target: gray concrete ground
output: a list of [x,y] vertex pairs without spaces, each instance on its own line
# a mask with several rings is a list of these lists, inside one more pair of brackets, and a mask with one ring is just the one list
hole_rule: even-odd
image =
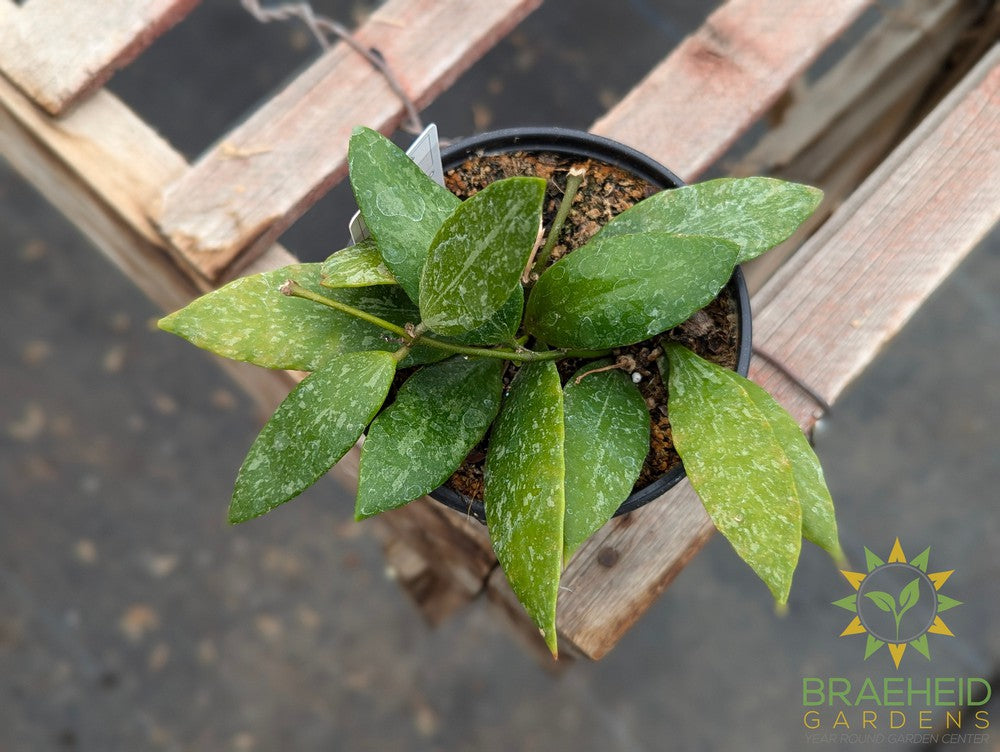
[[[804,676],[896,677],[883,652],[863,662],[863,637],[837,637],[850,616],[829,604],[850,589],[817,549],[805,549],[787,617],[775,616],[765,589],[717,536],[608,658],[553,678],[518,648],[483,603],[431,631],[388,579],[368,527],[351,522],[351,497],[327,480],[264,520],[232,529],[222,522],[232,477],[258,427],[249,403],[202,352],[149,327],[157,312],[52,209],[0,162],[0,590],[0,751],[57,750],[521,750],[808,749],[800,688]],[[922,309],[836,407],[817,439],[839,511],[845,546],[858,567],[863,544],[885,557],[897,535],[910,556],[931,545],[931,570],[955,569],[944,591],[966,603],[945,616],[956,637],[931,637],[932,664],[908,652],[901,676],[992,676],[1000,660],[996,491],[1000,479],[994,425],[1000,417],[1000,232],[995,231]],[[635,0],[610,11],[551,1],[430,110],[446,134],[530,121],[585,126],[708,11]],[[190,155],[308,56],[308,43],[296,30],[257,28],[231,3],[212,0],[114,83],[116,88]],[[340,240],[346,198],[332,196],[285,238],[296,253],[316,258]],[[888,741],[882,744],[817,744],[818,748],[908,748]]]

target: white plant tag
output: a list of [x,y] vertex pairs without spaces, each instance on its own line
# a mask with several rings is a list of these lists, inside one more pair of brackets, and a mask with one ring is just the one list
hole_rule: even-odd
[[[440,150],[440,146],[436,124],[430,123],[405,152],[425,173],[439,184],[444,186],[444,174]],[[350,234],[354,245],[371,236],[359,211],[353,215],[349,225]]]

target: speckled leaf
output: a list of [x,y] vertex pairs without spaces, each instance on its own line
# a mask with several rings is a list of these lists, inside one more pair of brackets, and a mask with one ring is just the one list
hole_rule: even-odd
[[544,272],[529,295],[525,317],[525,328],[546,342],[557,347],[606,348],[636,343],[680,323],[713,300],[732,275],[738,249],[735,244],[718,238],[653,232],[594,239],[557,262]]
[[457,357],[424,368],[410,377],[400,389],[394,402],[374,420],[367,434],[361,454],[355,517],[361,519],[401,506],[433,490],[445,482],[483,437],[497,414],[502,390],[503,361],[495,359]]
[[[359,289],[327,290],[320,286],[321,264],[295,264],[272,271],[240,278],[191,302],[188,306],[160,320],[159,327],[221,356],[270,368],[312,371],[338,353],[376,349],[397,350],[400,344],[387,338],[385,330],[314,302],[281,294],[278,289],[289,277],[313,291],[376,314],[399,325],[418,321],[419,312],[398,288],[390,287]],[[441,359],[440,352],[421,346],[403,361],[404,366]]]
[[367,239],[343,249],[333,254],[323,262],[321,269],[321,284],[328,288],[346,288],[396,284],[396,280],[383,262],[380,254],[373,240]]
[[342,354],[302,381],[279,406],[253,443],[239,472],[229,510],[229,522],[238,523],[262,515],[296,496],[315,482],[353,446],[384,401],[394,376],[396,364],[390,353],[372,351]]
[[417,302],[421,275],[427,252],[432,240],[444,221],[461,203],[459,199],[424,173],[406,154],[388,139],[371,129],[360,127],[355,129],[349,142],[348,159],[350,183],[363,218],[377,246],[385,264],[413,302]]
[[638,389],[626,375],[618,370],[589,374],[576,383],[577,377],[607,362],[589,363],[570,379],[564,390],[566,512],[564,526],[564,562],[568,562],[570,557],[587,538],[606,523],[632,491],[650,447],[650,421],[647,406]]
[[423,322],[436,332],[447,335],[459,335],[477,328],[493,317],[515,292],[538,233],[546,183],[542,178],[516,177],[494,182],[463,203],[445,222],[434,238],[428,252],[420,287],[420,308]]
[[[734,373],[732,377],[746,386],[746,393],[770,423],[791,464],[797,493],[802,509],[802,523],[803,537],[827,551],[838,562],[844,563],[844,555],[840,545],[833,501],[825,481],[822,468],[808,440],[792,417],[763,389]],[[665,381],[668,377],[669,369],[665,355],[656,360]],[[877,564],[884,563],[872,554],[868,560],[874,559]],[[869,562],[869,568],[877,565]]]
[[539,629],[553,654],[558,650],[555,626],[556,605],[562,562],[563,525],[565,509],[564,480],[565,476],[563,395],[557,370],[552,361],[524,365],[514,379],[493,429],[486,461],[484,499],[487,522],[495,553],[516,595]]
[[[400,326],[419,321],[419,312],[399,286],[375,286],[366,288],[331,290],[324,289],[323,294],[354,306]],[[352,325],[350,337],[345,337],[342,347],[343,351],[384,350],[393,352],[400,347],[399,341],[391,334],[379,327],[365,324],[364,331]],[[417,345],[399,364],[399,368],[407,368],[426,363],[436,362],[448,357],[449,353],[424,345]],[[351,316],[332,311],[356,324],[363,323]]]
[[789,457],[768,419],[748,394],[747,379],[702,359],[681,345],[666,344],[669,365],[669,412],[674,443],[682,459],[688,477],[717,528],[728,539],[738,553],[765,582],[778,602],[786,603],[801,546],[802,514]]
[[821,190],[808,186],[764,177],[723,178],[660,192],[642,201],[614,218],[599,232],[598,237],[662,231],[680,234],[693,234],[722,237],[738,244],[740,251],[737,263],[742,263],[758,256],[788,238],[817,207],[824,195]]
[[492,318],[472,331],[448,339],[466,345],[486,345],[510,343],[515,337],[521,322],[524,308],[524,290],[519,284],[514,292]]
[[[273,271],[242,278],[197,299],[183,309],[160,320],[159,326],[219,355],[269,368],[313,371],[339,353],[379,349],[393,353],[401,344],[382,328],[314,302],[281,294],[278,289],[285,280],[293,279],[312,291],[374,314],[400,326],[419,321],[419,312],[398,286],[329,290],[319,284],[320,264],[297,264]],[[418,346],[400,363],[401,368],[442,360],[448,354],[427,346]]]
[[844,561],[844,555],[840,545],[833,501],[825,481],[822,468],[816,455],[796,421],[764,389],[737,374],[731,372],[730,378],[743,384],[747,395],[751,399],[770,425],[777,440],[791,464],[797,495],[802,511],[802,529],[803,537],[824,549],[837,561]]

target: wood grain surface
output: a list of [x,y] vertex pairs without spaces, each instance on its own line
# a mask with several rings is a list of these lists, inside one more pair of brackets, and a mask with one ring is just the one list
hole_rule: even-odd
[[728,173],[735,175],[766,175],[822,187],[825,193],[822,205],[789,241],[742,267],[750,290],[755,293],[876,167],[919,119],[917,112],[927,102],[934,104],[942,71],[955,67],[956,49],[973,34],[990,32],[975,26],[983,7],[960,0],[904,0],[850,48],[834,66],[813,82],[795,88],[777,123]]
[[116,70],[131,61],[158,36],[181,19],[197,4],[198,0],[103,0],[96,2],[77,0],[37,0],[15,7],[7,0],[0,3],[0,71],[38,104],[54,115],[60,113],[102,85]]
[[[187,162],[124,104],[105,90],[99,91],[57,121],[40,110],[24,94],[0,76],[0,154],[68,218],[151,299],[167,311],[181,307],[205,288],[171,257],[149,217],[149,207],[164,185],[187,168]],[[294,383],[287,373],[270,371],[218,358],[214,359],[255,399],[262,413],[274,408]],[[267,263],[275,267],[291,262],[292,256],[276,246],[269,251]]]
[[[97,92],[59,120],[51,119],[10,83],[0,78],[0,151],[153,299],[167,309],[176,308],[244,262],[248,273],[290,264],[291,256],[270,240],[342,172],[346,134],[357,121],[390,129],[403,108],[366,62],[334,49],[192,167],[129,109],[107,92]],[[1000,216],[1000,51],[996,47],[872,175],[755,298],[755,340],[833,401]],[[688,178],[702,171],[868,3],[856,0],[837,3],[730,0],[594,128],[650,153]],[[664,498],[609,524],[582,547],[566,570],[558,623],[566,652],[598,659],[613,647],[711,535],[714,528],[686,481]],[[419,502],[389,515],[382,524],[391,566],[432,621],[483,591],[512,615],[521,613],[496,566],[480,525],[433,502]],[[420,65],[394,65],[408,90],[423,103],[495,40],[430,38],[419,33],[421,23],[441,24],[435,13],[448,13],[449,25],[485,25],[498,34],[534,6],[536,2],[412,3],[390,0],[366,25],[359,35],[392,60],[420,61]],[[758,359],[750,372],[809,428],[818,407],[791,381]],[[296,376],[226,363],[265,411],[283,397]],[[46,7],[56,0],[34,0],[19,8],[0,0],[0,27],[31,6]],[[356,482],[356,451],[333,471],[346,484]],[[152,219],[159,198],[166,197],[159,220],[174,241],[168,244]],[[353,104],[359,84],[374,94]],[[247,245],[257,254],[238,257]]]
[[[373,65],[343,43],[334,46],[240,126],[230,133],[165,190],[158,224],[166,236],[208,280],[218,280],[266,250],[276,237],[346,173],[346,148],[353,127],[362,124],[390,133],[403,117],[403,104]],[[364,45],[377,48],[418,108],[426,105],[541,1],[537,0],[389,0],[355,34]]]
[[[882,165],[832,218],[754,299],[754,339],[833,402],[955,266],[965,257],[1000,217],[1000,50],[997,46]],[[565,571],[558,623],[561,637],[592,659],[606,654],[712,534],[713,526],[686,482],[666,496],[609,525],[587,542]],[[749,375],[777,398],[809,431],[820,412],[816,404],[785,376],[757,358]]]
[[801,0],[791,3],[778,0],[729,0],[711,15],[697,32],[690,36],[646,76],[617,106],[593,124],[591,130],[637,148],[665,165],[687,182],[701,174],[780,97],[790,84],[871,2],[871,0]]

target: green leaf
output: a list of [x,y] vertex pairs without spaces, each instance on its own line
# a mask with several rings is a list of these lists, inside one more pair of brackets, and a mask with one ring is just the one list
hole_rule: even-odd
[[558,650],[555,625],[556,605],[562,562],[563,525],[565,510],[564,420],[562,391],[557,368],[552,361],[523,365],[514,379],[493,429],[486,461],[484,499],[488,527],[495,552],[513,590],[539,629],[553,654]]
[[394,402],[375,419],[368,432],[361,452],[356,517],[362,519],[403,505],[430,492],[445,482],[482,438],[498,413],[502,388],[503,361],[495,359],[472,359],[457,357],[423,368],[409,378],[400,389]]
[[766,177],[723,178],[660,192],[640,202],[611,220],[596,236],[603,238],[620,235],[651,232],[706,235],[723,238],[736,243],[741,249],[736,263],[742,263],[760,255],[788,238],[817,208],[824,194],[819,189]]
[[900,617],[915,605],[919,600],[919,589],[920,577],[914,579],[905,586],[903,588],[900,593],[899,602],[900,609],[899,614]]
[[519,285],[514,292],[492,318],[472,331],[447,339],[456,343],[466,345],[489,345],[510,343],[515,337],[521,322],[524,308],[524,288]]
[[389,353],[372,351],[343,354],[332,360],[300,383],[279,406],[253,443],[239,471],[229,511],[229,522],[238,523],[262,515],[296,496],[315,482],[351,448],[383,403],[393,379],[397,363]]
[[881,591],[869,591],[863,595],[868,598],[881,610],[888,613],[895,613],[896,609],[896,604],[895,600],[891,594]]
[[769,424],[777,440],[791,465],[797,497],[802,509],[802,529],[803,537],[827,551],[836,561],[844,562],[844,555],[840,545],[833,501],[825,481],[821,465],[806,437],[797,423],[764,389],[733,372],[732,380],[743,382],[748,396],[754,403]]
[[537,237],[546,185],[542,178],[516,177],[494,182],[463,203],[445,222],[434,238],[428,252],[420,287],[420,307],[423,322],[434,331],[446,335],[460,335],[484,324],[506,303],[517,287]]
[[363,218],[377,246],[385,264],[413,302],[418,300],[421,275],[427,252],[432,240],[444,221],[461,203],[459,199],[424,173],[406,154],[389,140],[374,130],[359,127],[355,129],[349,142],[348,157],[350,183]]
[[704,360],[680,345],[666,344],[669,366],[669,414],[674,442],[691,483],[717,528],[765,583],[779,603],[786,603],[801,546],[802,514],[789,458],[768,420],[748,393],[748,381],[734,373]]
[[[385,330],[349,315],[300,298],[285,296],[277,289],[290,277],[308,289],[378,315],[399,325],[419,321],[419,313],[398,287],[328,290],[320,286],[321,264],[294,264],[277,270],[241,278],[196,299],[184,308],[161,319],[158,324],[161,329],[181,336],[197,346],[225,357],[269,368],[313,371],[338,353],[379,349],[393,352],[401,345],[389,337]],[[425,346],[415,349],[403,362],[402,366],[442,359],[441,353]]]
[[396,280],[385,265],[374,241],[369,238],[339,251],[333,254],[322,263],[321,272],[321,285],[331,289],[396,284]]
[[560,347],[605,348],[634,344],[682,322],[713,300],[732,275],[738,250],[736,244],[715,238],[653,232],[594,239],[557,262],[544,272],[529,295],[525,319],[526,328],[545,342]]
[[[323,295],[355,306],[399,326],[419,322],[419,311],[399,286],[376,286],[365,288],[331,290],[323,289]],[[401,344],[395,336],[379,327],[368,324],[365,336],[351,338],[345,343],[351,352],[377,349],[395,352]],[[447,352],[425,345],[417,345],[400,363],[398,368],[407,368],[426,363],[437,362],[449,356]],[[360,320],[347,314],[342,314],[353,322]]]
[[840,546],[833,501],[825,481],[821,465],[807,439],[796,422],[766,391],[747,379],[732,371],[722,369],[725,378],[742,385],[748,398],[752,400],[768,424],[791,465],[795,486],[795,492],[802,509],[802,529],[804,538],[824,549],[836,560],[843,561],[844,555]]
[[565,492],[566,504],[563,559],[565,563],[587,538],[606,523],[631,492],[649,451],[650,421],[647,407],[635,384],[619,370],[588,374],[577,383],[577,377],[607,362],[597,362],[583,366],[564,388],[565,454]]

